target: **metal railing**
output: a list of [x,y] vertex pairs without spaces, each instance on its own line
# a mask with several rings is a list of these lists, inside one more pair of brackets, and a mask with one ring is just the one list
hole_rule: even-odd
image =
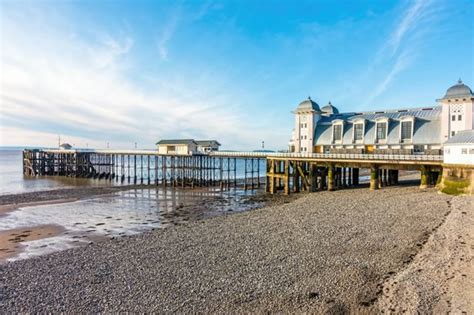
[[408,155],[390,154],[361,154],[339,153],[288,153],[254,152],[234,152],[216,151],[209,154],[213,156],[234,157],[250,157],[273,158],[300,158],[323,159],[333,159],[356,160],[377,160],[400,161],[443,161],[443,155],[422,155],[412,154]]
[[[316,159],[323,159],[358,160],[373,160],[396,161],[430,161],[443,162],[443,155],[404,154],[384,154],[335,153],[288,153],[266,152],[238,151],[213,151],[208,154],[191,154],[194,155],[205,155],[217,157],[250,158],[293,158]],[[152,150],[43,150],[44,152],[57,153],[78,153],[117,154],[144,155],[156,155],[160,156],[165,155],[182,155],[180,154],[160,154],[156,151]]]

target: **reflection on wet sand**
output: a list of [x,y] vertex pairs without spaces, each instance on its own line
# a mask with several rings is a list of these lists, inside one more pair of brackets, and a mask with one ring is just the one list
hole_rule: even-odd
[[[141,188],[118,192],[112,195],[108,195],[66,203],[30,206],[17,208],[3,214],[0,223],[0,235],[6,235],[7,243],[2,243],[0,261],[21,259],[65,249],[75,246],[114,237],[130,235],[156,228],[160,228],[202,218],[251,209],[261,206],[262,202],[248,200],[257,192],[236,190],[224,192],[217,190],[200,189],[190,190],[156,188],[156,189]],[[15,248],[15,242],[7,240],[12,238],[10,234],[26,235],[25,231],[37,231],[41,232],[28,232],[29,236],[21,236],[18,240],[22,245]]]

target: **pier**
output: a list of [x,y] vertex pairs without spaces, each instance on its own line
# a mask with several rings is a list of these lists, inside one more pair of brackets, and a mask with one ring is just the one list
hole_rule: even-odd
[[[404,155],[384,154],[291,153],[214,151],[208,154],[182,155],[164,155],[152,150],[23,150],[23,171],[26,176],[63,176],[114,181],[122,183],[169,186],[174,187],[196,187],[217,186],[223,189],[240,186],[245,189],[259,188],[264,183],[267,192],[273,194],[280,191],[287,194],[305,191],[310,192],[341,189],[359,185],[360,169],[367,169],[367,174],[370,178],[370,189],[375,190],[398,183],[400,170],[415,170],[421,173],[421,188],[436,185],[442,173],[443,155],[424,155],[408,154]],[[266,164],[265,168],[260,165]]]
[[[171,155],[163,154],[150,150],[135,150],[129,151],[119,150],[23,150],[23,173],[27,176],[63,176],[81,178],[87,178],[112,181],[133,184],[158,185],[174,187],[195,187],[218,186],[222,189],[241,186],[245,189],[259,188],[263,183],[264,169],[260,167],[265,158],[264,156],[248,155],[243,156],[232,154],[228,155],[222,154]],[[238,179],[238,165],[242,168],[239,172],[243,175]]]

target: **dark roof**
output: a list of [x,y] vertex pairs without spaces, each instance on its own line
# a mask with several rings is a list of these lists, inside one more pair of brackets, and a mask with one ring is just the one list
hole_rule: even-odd
[[463,130],[465,131],[460,131],[458,132],[452,137],[445,142],[445,144],[463,144],[468,143],[473,144],[474,142],[474,130]]
[[319,105],[310,98],[312,97],[308,97],[308,99],[301,102],[298,106],[296,110],[297,111],[307,111],[309,110],[320,111]]
[[192,139],[165,139],[157,142],[156,145],[163,145],[184,144],[188,145],[191,144],[198,144]]
[[214,144],[220,146],[221,144],[216,140],[196,140],[194,141],[198,144],[197,145],[205,146],[214,145]]
[[67,143],[62,143],[61,145],[60,143],[60,148],[64,148],[69,149],[73,147],[69,144]]
[[473,97],[474,95],[471,89],[466,85],[462,83],[461,79],[459,79],[457,84],[454,85],[449,88],[446,93],[443,99],[459,97]]

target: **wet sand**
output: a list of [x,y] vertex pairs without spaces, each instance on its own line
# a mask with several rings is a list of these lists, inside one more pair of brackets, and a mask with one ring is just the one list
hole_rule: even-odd
[[0,214],[3,208],[3,211],[9,211],[18,207],[39,204],[46,204],[53,201],[62,202],[72,201],[99,195],[111,194],[116,192],[138,188],[150,188],[150,185],[134,185],[130,186],[97,187],[85,187],[65,188],[42,191],[38,191],[16,194],[0,195]]
[[51,237],[59,235],[64,232],[64,228],[60,226],[54,225],[42,225],[44,226],[24,227],[10,230],[0,231],[0,263],[5,262],[5,259],[12,257],[19,254],[22,251],[23,247],[22,243],[26,241],[32,241]]
[[[67,230],[58,237],[55,233],[49,235],[50,239],[44,242],[26,243],[13,251],[11,246],[4,249],[4,256],[0,257],[0,263],[21,259],[28,259],[34,256],[74,247],[86,245],[91,242],[103,241],[115,237],[121,237],[157,228],[164,228],[204,219],[215,216],[230,214],[257,208],[268,205],[271,199],[272,204],[277,204],[282,198],[272,198],[268,195],[257,192],[221,192],[211,189],[188,189],[166,190],[149,186],[145,189],[139,188],[111,192],[107,189],[80,189],[79,194],[71,189],[45,192],[44,200],[37,202],[37,194],[20,195],[14,200],[31,201],[27,202],[2,205],[4,220],[0,222],[0,230],[10,230],[24,225],[31,229],[52,225],[59,226]],[[53,199],[59,196],[69,196],[73,193],[81,199]],[[284,198],[287,202],[300,196],[294,195]],[[45,200],[51,196],[53,200]],[[86,195],[90,190],[92,195]]]

